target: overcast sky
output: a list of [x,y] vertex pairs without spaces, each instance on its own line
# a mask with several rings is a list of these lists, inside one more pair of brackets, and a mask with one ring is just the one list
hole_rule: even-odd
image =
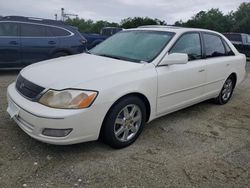
[[232,10],[236,10],[239,5],[243,2],[250,2],[250,0],[0,0],[0,15],[6,16],[7,15],[19,15],[36,17],[49,18],[54,19],[54,15],[56,12],[59,16],[61,7],[65,8],[66,13],[71,13],[78,14],[81,18],[97,20],[104,20],[118,22],[123,18],[138,16],[156,18],[163,20],[165,20],[169,25],[181,19],[185,21],[201,10],[207,10],[211,8],[218,8],[225,13],[227,13]]

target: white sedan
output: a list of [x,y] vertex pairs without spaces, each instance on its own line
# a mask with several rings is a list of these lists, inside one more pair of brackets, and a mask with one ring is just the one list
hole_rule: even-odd
[[35,139],[52,144],[72,144],[95,140],[102,138],[104,142],[115,148],[120,148],[128,146],[136,140],[142,131],[145,123],[159,117],[208,99],[213,99],[219,104],[225,104],[229,101],[236,86],[243,81],[245,74],[246,57],[238,52],[232,44],[222,35],[216,32],[208,30],[171,27],[163,27],[151,26],[122,31],[108,39],[87,53],[54,59],[31,65],[22,70],[18,76],[17,80],[8,87],[8,107],[7,111],[22,130]]

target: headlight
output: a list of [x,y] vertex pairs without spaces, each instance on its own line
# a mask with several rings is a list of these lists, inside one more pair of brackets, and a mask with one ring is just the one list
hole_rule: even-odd
[[95,99],[97,95],[97,92],[95,91],[88,91],[73,89],[68,89],[66,90],[57,91],[55,90],[49,90],[40,98],[39,102],[44,105],[50,107],[54,108],[67,109],[80,109],[89,107],[93,102]]

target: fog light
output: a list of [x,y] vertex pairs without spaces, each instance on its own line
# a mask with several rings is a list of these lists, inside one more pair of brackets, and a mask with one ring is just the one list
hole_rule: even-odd
[[64,137],[68,135],[72,130],[73,129],[49,129],[47,128],[43,130],[42,133],[43,135],[53,137]]

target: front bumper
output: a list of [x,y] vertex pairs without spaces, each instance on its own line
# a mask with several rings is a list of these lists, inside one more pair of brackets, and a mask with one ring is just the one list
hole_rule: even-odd
[[[76,110],[68,109],[70,110],[58,109],[50,108],[35,102],[30,101],[21,96],[17,91],[15,87],[15,82],[8,87],[7,93],[8,103],[8,107],[7,111],[13,119],[19,126],[22,130],[35,139],[46,143],[60,145],[65,145],[72,144],[89,141],[96,140],[98,139],[100,130],[104,117],[106,113],[104,108],[98,108],[98,106],[93,105],[89,108]],[[45,128],[54,129],[74,129],[67,136],[63,137],[52,137],[43,135],[42,132]]]

